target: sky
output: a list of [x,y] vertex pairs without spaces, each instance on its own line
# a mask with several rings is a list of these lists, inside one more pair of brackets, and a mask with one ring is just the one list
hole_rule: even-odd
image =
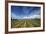
[[14,19],[29,19],[40,18],[40,7],[28,6],[11,6],[11,18]]

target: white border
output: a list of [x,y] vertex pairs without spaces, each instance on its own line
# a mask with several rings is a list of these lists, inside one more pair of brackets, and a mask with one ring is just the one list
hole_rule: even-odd
[[[16,31],[22,31],[33,30],[42,30],[43,28],[43,5],[33,4],[28,4],[16,3],[8,3],[8,30],[9,32]],[[12,28],[11,30],[11,5],[18,6],[36,6],[34,7],[38,6],[36,7],[41,7],[41,27],[37,27],[29,28]]]

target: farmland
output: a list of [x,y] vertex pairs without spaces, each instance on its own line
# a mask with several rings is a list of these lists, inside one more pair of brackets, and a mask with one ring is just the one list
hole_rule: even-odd
[[40,19],[11,19],[11,28],[27,28],[36,27],[40,27]]

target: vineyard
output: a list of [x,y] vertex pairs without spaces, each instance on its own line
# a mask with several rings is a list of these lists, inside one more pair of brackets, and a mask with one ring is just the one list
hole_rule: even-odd
[[11,28],[27,28],[36,27],[40,27],[40,19],[22,19],[24,20],[20,19],[22,20],[17,19],[19,20],[15,19],[11,19]]

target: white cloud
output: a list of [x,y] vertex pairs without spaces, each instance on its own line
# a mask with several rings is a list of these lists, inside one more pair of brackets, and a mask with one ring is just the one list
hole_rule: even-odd
[[40,18],[40,15],[33,15],[31,16],[26,16],[22,18],[24,19],[29,19]]
[[40,15],[34,15],[36,14],[33,15],[25,16],[21,17],[23,16],[19,17],[21,16],[16,16],[13,12],[11,16],[13,20],[14,19],[31,19],[40,18]]
[[13,19],[17,16],[13,13],[11,15],[12,20]]
[[12,13],[11,15],[12,19],[21,19],[21,17],[16,15],[17,14]]
[[30,12],[31,9],[31,12],[33,8],[29,8],[29,10],[27,7],[23,7],[23,11],[26,15],[27,14]]

